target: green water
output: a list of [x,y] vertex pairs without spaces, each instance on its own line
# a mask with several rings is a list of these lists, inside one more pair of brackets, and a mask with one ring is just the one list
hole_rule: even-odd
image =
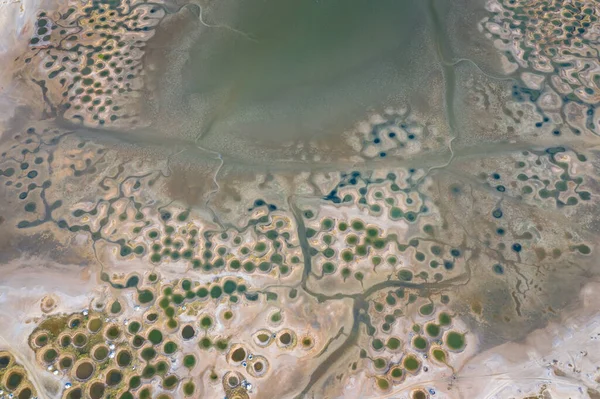
[[239,9],[239,20],[234,22],[235,28],[248,34],[251,40],[239,34],[229,32],[218,39],[220,46],[207,54],[202,50],[206,43],[202,40],[191,63],[201,62],[203,66],[194,71],[192,91],[204,91],[230,84],[240,85],[240,100],[252,100],[267,99],[275,95],[285,95],[285,91],[301,88],[308,84],[320,84],[328,80],[332,81],[357,73],[356,69],[368,68],[388,60],[401,65],[411,61],[401,53],[416,42],[415,33],[424,27],[426,9],[423,1],[364,1],[360,0],[306,1],[273,0],[261,1],[254,0],[244,2]]
[[[186,97],[199,99],[211,109],[211,117],[203,119],[202,137],[218,136],[253,137],[275,139],[305,138],[311,135],[322,135],[337,132],[355,122],[357,114],[363,117],[368,108],[386,105],[413,94],[426,95],[427,76],[436,70],[434,49],[429,38],[429,12],[425,1],[365,1],[361,0],[301,1],[250,0],[239,4],[232,10],[220,13],[209,10],[203,14],[203,22],[213,25],[226,25],[240,31],[236,32],[223,27],[201,28],[202,32],[183,71],[183,82]],[[192,113],[201,111],[193,108]]]

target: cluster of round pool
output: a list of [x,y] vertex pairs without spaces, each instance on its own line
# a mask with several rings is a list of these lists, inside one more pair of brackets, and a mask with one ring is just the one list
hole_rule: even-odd
[[[435,365],[452,368],[451,359],[452,355],[462,352],[466,346],[466,333],[457,330],[452,328],[452,316],[446,311],[437,311],[433,303],[422,304],[418,308],[419,317],[425,320],[421,323],[413,324],[407,334],[400,336],[394,333],[394,326],[399,316],[398,312],[393,310],[397,302],[390,306],[389,295],[397,295],[406,300],[406,303],[411,303],[411,298],[405,298],[403,293],[390,292],[386,298],[387,307],[381,304],[375,303],[369,312],[373,314],[373,319],[381,319],[379,329],[371,326],[367,327],[368,341],[368,347],[361,350],[361,358],[368,358],[375,373],[375,383],[381,390],[388,390],[392,385],[401,383],[408,377],[427,371],[430,361]],[[380,315],[386,308],[390,311],[384,316]]]
[[594,45],[598,40],[599,12],[596,2],[592,0],[568,1],[564,0],[554,1],[502,0],[493,10],[490,22],[485,22],[484,26],[493,39],[500,40],[506,46],[511,46],[508,57],[513,60],[519,60],[521,65],[527,65],[539,73],[552,75],[559,83],[553,82],[566,101],[584,102],[592,104],[597,103],[600,92],[600,75],[597,71],[599,64]]
[[126,111],[125,103],[132,99],[141,86],[142,57],[145,43],[152,35],[152,30],[158,23],[164,14],[163,10],[154,5],[138,5],[127,10],[116,3],[95,2],[91,5],[82,4],[76,8],[72,7],[59,14],[59,18],[55,21],[44,12],[39,13],[36,23],[36,28],[30,41],[32,55],[24,61],[28,64],[33,62],[41,64],[33,66],[44,71],[42,78],[46,81],[57,81],[62,91],[60,95],[60,109],[69,118],[91,125],[102,125],[122,119],[133,118]]
[[36,390],[35,389],[29,380],[26,370],[18,363],[13,355],[7,351],[0,351],[0,398],[29,399],[37,398]]

